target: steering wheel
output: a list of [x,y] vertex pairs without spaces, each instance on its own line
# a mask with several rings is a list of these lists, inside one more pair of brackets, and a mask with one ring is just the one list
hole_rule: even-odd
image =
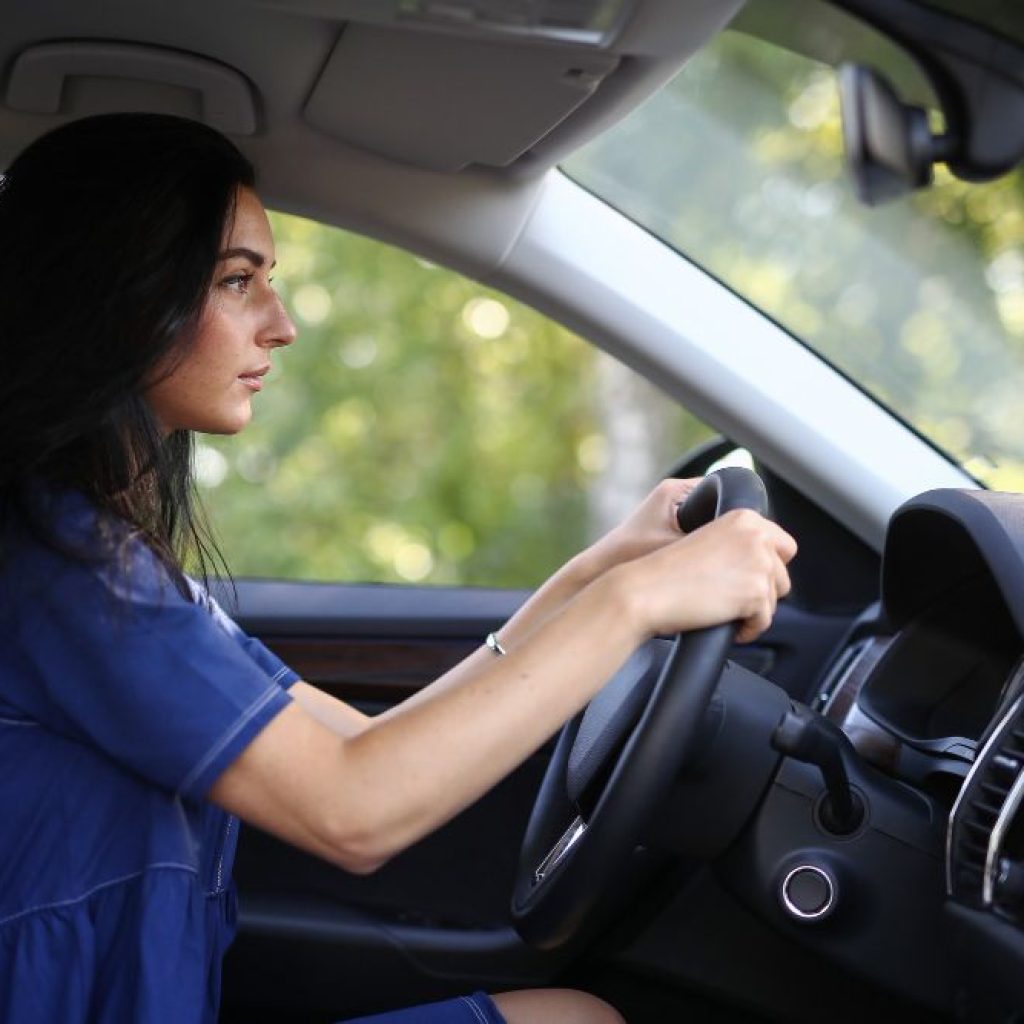
[[[560,947],[585,930],[616,891],[616,880],[694,748],[698,730],[736,635],[736,622],[678,635],[652,689],[641,685],[650,671],[651,653],[642,647],[578,716],[563,728],[534,805],[522,844],[512,899],[512,918],[517,931],[531,945],[542,950]],[[764,484],[754,472],[740,468],[727,468],[706,476],[677,511],[678,523],[686,533],[734,509],[750,509],[767,515],[768,504]],[[622,740],[635,720],[636,724],[623,747]]]

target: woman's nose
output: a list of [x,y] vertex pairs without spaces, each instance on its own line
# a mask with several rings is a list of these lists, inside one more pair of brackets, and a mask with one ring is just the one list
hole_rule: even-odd
[[289,345],[297,339],[297,330],[282,301],[275,293],[272,299],[273,304],[271,312],[271,318],[266,330],[263,334],[262,343],[270,347],[279,347]]

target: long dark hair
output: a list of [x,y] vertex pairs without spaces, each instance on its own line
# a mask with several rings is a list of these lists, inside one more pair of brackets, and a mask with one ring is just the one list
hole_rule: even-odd
[[70,122],[36,140],[15,159],[0,182],[0,437],[4,452],[0,468],[0,513],[16,513],[49,544],[62,545],[37,496],[71,488],[83,493],[99,509],[101,521],[122,526],[100,532],[125,541],[124,524],[152,548],[184,592],[183,561],[191,551],[204,575],[216,551],[199,509],[192,478],[192,434],[186,430],[164,435],[143,397],[144,388],[186,354],[196,332],[239,186],[253,186],[254,168],[233,144],[213,130],[190,120],[163,115],[111,114]]

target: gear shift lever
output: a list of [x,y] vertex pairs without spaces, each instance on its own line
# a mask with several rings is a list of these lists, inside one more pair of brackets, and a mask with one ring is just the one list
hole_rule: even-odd
[[839,835],[846,835],[855,831],[864,819],[864,803],[851,788],[844,761],[844,755],[853,756],[855,751],[847,736],[833,723],[803,705],[793,704],[780,721],[772,737],[772,746],[786,755],[803,762],[816,765],[821,772],[827,794],[820,811],[821,822],[830,831]]

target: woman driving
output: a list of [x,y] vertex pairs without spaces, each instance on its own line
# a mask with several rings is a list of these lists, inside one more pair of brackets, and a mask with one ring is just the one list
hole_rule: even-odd
[[[234,932],[231,868],[240,819],[351,872],[370,872],[450,819],[514,769],[590,699],[636,647],[652,636],[737,620],[741,642],[760,635],[790,586],[786,567],[797,549],[786,532],[752,512],[731,513],[684,537],[674,513],[694,482],[665,481],[624,523],[559,569],[491,640],[430,687],[374,719],[308,685],[229,619],[200,582],[217,557],[193,498],[192,432],[235,434],[246,427],[266,372],[297,336],[273,286],[274,242],[249,163],[224,137],[199,124],[168,116],[123,114],[74,121],[35,141],[11,164],[0,187],[0,333],[5,371],[0,388],[0,430],[9,447],[0,476],[0,1013],[4,1022],[213,1022],[217,1016],[221,960]],[[614,1009],[590,995],[566,989],[475,995],[375,1017],[381,1022],[608,1022],[622,1020]]]

